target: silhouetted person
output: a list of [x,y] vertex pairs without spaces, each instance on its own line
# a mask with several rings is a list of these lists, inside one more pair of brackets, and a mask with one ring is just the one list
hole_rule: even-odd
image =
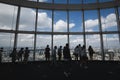
[[69,44],[67,43],[65,48],[64,49],[64,56],[66,60],[70,61],[71,60],[71,56],[69,46]]
[[2,60],[3,48],[0,48],[0,62],[1,64]]
[[24,53],[24,48],[21,48],[18,52],[18,61],[22,61],[23,60],[22,57]]
[[12,58],[12,63],[15,63],[17,55],[17,51],[16,48],[14,48],[10,55]]
[[54,46],[52,57],[53,63],[54,65],[56,62],[56,58],[57,50],[57,46]]
[[74,50],[75,61],[76,60],[78,60],[79,48],[79,46],[76,46]]
[[85,48],[86,50],[85,45],[82,46],[81,55],[81,66],[84,66],[82,67],[87,68],[87,64],[86,66],[87,63],[87,59],[88,60],[87,54]]
[[29,55],[30,51],[27,46],[24,51],[24,62],[27,62],[28,60]]
[[61,45],[58,49],[58,59],[60,62],[62,55],[62,47]]
[[45,55],[46,61],[49,60],[50,60],[50,49],[48,44],[47,47],[45,49]]
[[93,57],[94,51],[92,47],[93,46],[89,46],[88,48],[88,52],[90,57],[90,60],[93,60]]
[[79,61],[81,58],[81,53],[82,49],[81,44],[78,45],[79,51],[78,57],[79,55]]
[[63,51],[63,57],[65,61],[66,58],[66,46],[64,46]]
[[65,65],[65,69],[64,73],[67,78],[71,77],[69,76],[71,73],[71,57],[70,53],[69,44],[67,42],[66,45],[63,50],[64,55],[63,53],[64,57],[65,61],[66,59]]

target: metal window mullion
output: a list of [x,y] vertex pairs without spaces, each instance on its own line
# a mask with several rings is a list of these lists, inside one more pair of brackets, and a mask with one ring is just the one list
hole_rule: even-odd
[[118,32],[119,38],[119,44],[120,42],[120,32],[119,34],[120,30],[120,23],[119,14],[120,14],[118,10],[118,7],[115,7],[115,11],[117,23]]
[[67,33],[68,40],[67,38],[68,42],[68,43],[70,46],[69,42],[70,44],[69,39],[69,10],[67,10],[67,31],[68,35]]
[[85,47],[86,45],[86,38],[85,35],[86,37],[85,32],[85,23],[84,14],[84,10],[82,10],[82,15],[83,27],[83,37]]
[[99,24],[100,36],[101,47],[102,59],[102,60],[106,60],[105,59],[104,46],[103,37],[102,30],[101,17],[100,13],[100,9],[98,9],[98,16]]
[[20,15],[21,7],[19,5],[18,7],[17,15],[16,24],[15,32],[14,41],[14,48],[18,47],[17,46],[17,44],[18,32],[19,25]]
[[[52,29],[51,42],[51,52],[53,55],[53,41],[54,33],[53,35],[54,27],[54,10],[52,10],[52,23],[51,27],[52,25]],[[53,2],[54,4],[54,1]]]
[[34,62],[35,61],[35,57],[36,53],[35,55],[36,51],[36,42],[37,34],[36,35],[37,31],[38,17],[38,9],[36,9],[36,13],[35,24],[35,28],[34,41],[34,47],[33,58]]

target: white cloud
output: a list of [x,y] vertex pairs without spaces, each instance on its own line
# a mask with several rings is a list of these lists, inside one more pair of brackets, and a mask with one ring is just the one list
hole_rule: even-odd
[[[11,29],[12,25],[12,21],[13,17],[14,7],[12,6],[0,4],[0,29]],[[33,27],[35,23],[35,11],[34,9],[22,8],[21,17],[23,18],[19,19],[22,21],[20,21],[20,25],[22,29],[28,29],[27,27],[29,26],[30,29],[33,28]],[[50,18],[46,12],[39,12],[38,15],[38,24],[39,28],[46,29],[46,28],[48,29],[50,28],[52,24],[52,21],[51,16]],[[102,25],[103,29],[109,28],[117,25],[116,22],[116,17],[114,13],[109,14],[108,16],[104,17],[101,16]],[[29,46],[33,46],[34,41],[33,38],[34,40],[34,35],[30,35],[32,34],[28,35],[23,35],[19,36],[20,40],[21,40],[18,45],[24,45],[28,44]],[[59,19],[54,25],[54,30],[57,31],[63,31],[67,30],[67,21],[65,21],[61,19]],[[93,28],[96,26],[98,26],[98,19],[89,19],[85,21],[85,26],[86,24],[87,31],[93,31]],[[58,35],[54,36],[55,39],[53,40],[57,40],[56,43],[56,44],[60,45],[61,44],[65,44],[67,41],[67,36],[65,35]],[[38,36],[38,46],[40,44],[40,46],[45,45],[46,43],[50,43],[51,36],[48,37],[42,36],[39,38]],[[100,37],[98,36],[94,36],[94,34],[91,38],[87,38],[88,41],[92,41],[90,42],[95,45],[100,42]],[[0,36],[1,38],[0,42],[1,42],[0,44],[3,45],[7,45],[11,43],[9,42],[11,39],[12,38],[7,38],[4,36]],[[78,37],[78,38],[71,37],[70,43],[75,43],[77,44],[78,42],[83,43],[83,38]],[[119,41],[117,37],[112,37],[107,39],[109,44],[111,44],[111,47],[113,43],[114,45],[114,42],[118,42]],[[70,23],[69,26],[71,28],[73,28],[75,25],[75,23]],[[14,23],[13,23],[15,27],[15,18],[16,18],[14,15]],[[40,40],[43,41],[42,43],[40,42],[39,41]],[[15,8],[16,9],[15,14],[16,16],[16,13],[17,9]],[[105,37],[104,40],[105,42]],[[9,35],[8,37],[10,37]],[[117,43],[116,45],[118,45]]]
[[101,17],[102,27],[104,29],[110,28],[114,26],[117,26],[116,17],[117,16],[113,13],[110,14],[104,18],[105,17]]
[[[54,30],[57,31],[63,31],[67,30],[67,22],[63,20],[62,21],[61,19],[57,21],[54,25]],[[76,25],[74,23],[70,23],[69,26],[71,28],[72,28]]]
[[88,19],[90,20],[86,20],[85,23],[86,28],[92,28],[98,25],[98,19],[93,19],[95,20],[92,19]]
[[39,12],[38,15],[38,27],[41,28],[50,28],[52,25],[52,19],[48,16],[46,12]]
[[[17,7],[12,6],[3,4],[0,4],[0,29],[12,29],[12,27],[15,27],[15,20],[16,22],[15,17],[16,19],[15,15],[18,13],[16,11]],[[13,16],[13,14],[14,14],[14,15]]]
[[[101,16],[101,18],[102,28],[105,29],[110,28],[114,26],[117,26],[116,17],[115,13],[110,13],[112,14],[109,14],[105,17]],[[93,28],[99,25],[98,20],[99,19],[89,19],[85,21],[86,30],[89,31],[89,29],[92,29],[90,31],[92,31]]]

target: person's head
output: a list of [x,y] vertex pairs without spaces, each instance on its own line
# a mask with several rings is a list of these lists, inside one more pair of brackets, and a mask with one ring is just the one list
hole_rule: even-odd
[[69,47],[69,45],[70,44],[66,43],[66,47]]
[[21,48],[22,51],[24,48]]
[[54,49],[57,49],[57,46],[54,46]]
[[28,49],[28,47],[25,48]]
[[47,45],[47,49],[49,46],[50,45]]
[[3,47],[0,48],[2,51],[3,49]]
[[16,50],[16,48],[13,48],[13,50]]
[[59,47],[62,48],[62,46]]
[[91,44],[89,47],[90,48],[92,48]]
[[81,44],[77,45],[80,47],[81,47]]
[[85,49],[85,45],[84,44],[82,48]]

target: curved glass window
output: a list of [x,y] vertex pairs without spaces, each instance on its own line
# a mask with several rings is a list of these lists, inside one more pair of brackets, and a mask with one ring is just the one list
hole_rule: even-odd
[[85,16],[84,14],[85,26],[85,31],[88,32],[98,32],[99,30],[98,17],[97,10],[91,10],[87,11],[84,11]]
[[53,48],[55,46],[59,47],[60,46],[64,47],[66,44],[67,42],[68,44],[67,39],[67,35],[53,35]]
[[67,4],[67,0],[54,0],[54,3],[63,4]]
[[13,30],[15,30],[16,24],[17,10],[18,8],[15,6],[13,6],[5,4],[0,3],[0,29]]
[[52,0],[39,0],[39,2],[41,2],[52,3]]
[[34,46],[34,35],[32,34],[18,34],[17,45],[17,47],[21,47],[19,48],[24,47],[28,47],[33,48]]
[[[93,60],[102,60],[102,58],[101,54],[102,56],[101,49],[100,36],[99,34],[94,34],[92,35],[86,35],[86,49],[87,53],[88,51],[89,46],[93,46],[92,47],[95,52],[95,54],[93,56]],[[89,56],[89,54],[87,55]],[[89,58],[90,58],[91,57],[89,57]]]
[[70,11],[69,14],[69,31],[72,32],[83,32],[83,29],[82,22],[83,24],[82,19],[82,12],[80,11]]
[[21,7],[20,18],[19,26],[19,30],[26,31],[34,31],[35,29],[35,20],[36,14],[36,10],[31,8],[25,8]]
[[12,48],[13,50],[14,44],[14,34],[12,33],[0,33],[0,48],[3,47],[2,61],[3,62],[10,62],[11,60],[11,58],[9,56],[11,52]]
[[96,0],[83,0],[83,2],[84,4],[95,3],[98,1]]
[[69,0],[69,4],[81,4],[83,2],[80,0]]
[[67,32],[67,11],[54,11],[54,24],[53,31],[56,32]]
[[5,48],[3,47],[9,48],[13,47],[14,43],[14,34],[10,33],[0,33],[0,47],[1,47]]
[[28,0],[31,1],[36,1],[37,3],[37,1],[41,2],[52,3],[52,0]]
[[117,31],[117,23],[116,18],[115,9],[113,8],[109,8],[111,9],[102,9],[100,10],[101,16],[102,30],[105,31]]
[[81,44],[81,46],[84,44],[83,39],[83,35],[70,35],[70,49],[74,50],[73,49],[78,45]]
[[33,61],[33,57],[34,45],[34,35],[32,34],[18,34],[17,43],[17,49],[20,50],[20,48],[24,48],[24,50],[27,46],[28,47],[30,51],[29,55],[29,59],[27,60],[32,61]]
[[[44,52],[47,45],[49,45],[50,49],[53,49],[56,45],[58,49],[60,45],[62,48],[67,44],[65,43],[69,43],[70,47],[70,52],[73,60],[75,59],[73,55],[72,56],[75,47],[81,43],[81,47],[84,43],[86,46],[86,51],[88,54],[88,48],[90,44],[94,49],[95,53],[93,56],[93,60],[101,60],[105,58],[105,60],[119,60],[120,52],[119,32],[119,28],[120,24],[116,24],[118,22],[120,23],[120,7],[118,7],[119,18],[117,17],[115,13],[116,7],[110,8],[101,8],[100,7],[100,12],[98,11],[99,9],[93,10],[85,10],[87,9],[79,10],[73,10],[68,8],[67,10],[46,9],[30,8],[20,6],[20,11],[18,11],[18,6],[16,6],[5,4],[0,3],[0,47],[4,47],[4,57],[3,61],[11,61],[11,59],[9,56],[9,54],[13,48],[17,46],[18,51],[21,47],[26,48],[24,47],[29,47],[30,51],[30,55],[29,60],[45,60]],[[49,3],[54,2],[52,3],[62,5],[69,4],[74,4],[75,6],[82,3],[86,4],[100,2],[114,1],[112,0],[28,0],[31,1],[35,1]],[[16,26],[18,26],[18,30],[16,30]],[[20,12],[20,16],[19,17],[18,12]],[[51,55],[52,54],[52,50],[50,50]],[[18,20],[18,23],[15,22]],[[82,25],[85,24],[84,26]],[[88,56],[89,58],[89,53]]]
[[37,27],[37,31],[44,31],[51,32],[52,30],[52,11],[48,10],[40,10],[39,8],[38,13],[38,20]]
[[37,34],[36,41],[36,45],[35,56],[35,60],[45,60],[44,52],[47,45],[49,45],[49,46],[51,50],[51,41],[52,43],[51,38],[52,40],[51,35],[39,34]]
[[105,56],[105,60],[118,60],[119,56],[118,58],[119,54],[120,45],[119,41],[118,34],[105,34],[103,35],[104,45],[104,50]]
[[112,1],[114,0],[99,0],[99,2],[107,2]]

